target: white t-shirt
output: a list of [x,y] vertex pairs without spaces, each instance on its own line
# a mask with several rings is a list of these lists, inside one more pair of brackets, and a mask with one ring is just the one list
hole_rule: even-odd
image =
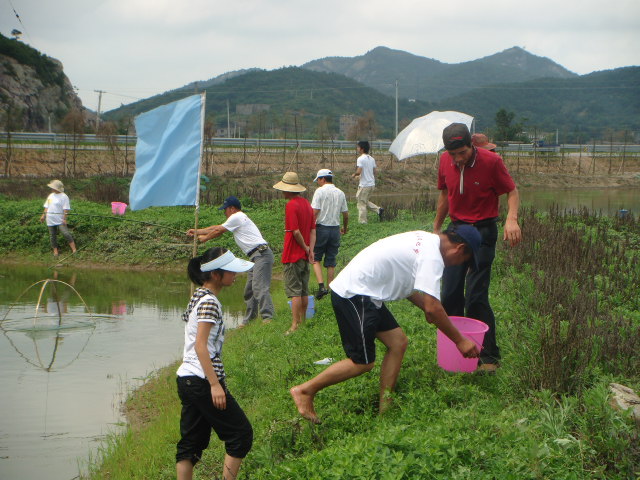
[[177,371],[177,376],[186,376],[195,375],[204,379],[205,375],[195,350],[196,336],[199,322],[208,322],[212,323],[207,343],[207,347],[210,358],[218,359],[214,364],[214,369],[219,379],[224,379],[224,371],[221,361],[221,356],[225,330],[222,314],[222,307],[219,301],[212,292],[205,288],[201,287],[194,292],[188,308],[188,320],[185,325],[184,336],[183,362]]
[[62,192],[57,193],[53,192],[47,197],[43,207],[47,209],[46,220],[47,226],[56,226],[64,223],[64,210],[70,210],[70,202],[68,196]]
[[440,287],[444,264],[440,249],[440,239],[438,235],[422,231],[412,231],[391,236],[380,240],[367,247],[355,256],[329,286],[334,292],[344,298],[350,298],[356,295],[365,295],[376,301],[390,301],[407,298],[415,291],[422,291],[440,300]]
[[344,192],[331,183],[327,183],[319,188],[314,192],[313,198],[311,203],[311,207],[319,211],[316,223],[326,226],[340,226],[340,214],[348,210],[346,199]]
[[259,230],[253,221],[243,212],[239,211],[229,216],[226,222],[222,224],[222,227],[233,233],[235,242],[244,253],[246,254],[257,246],[267,243],[262,236]]
[[359,187],[370,187],[375,186],[375,182],[374,169],[376,168],[376,164],[375,159],[371,156],[367,154],[362,154],[357,160],[357,167],[362,168],[359,183]]

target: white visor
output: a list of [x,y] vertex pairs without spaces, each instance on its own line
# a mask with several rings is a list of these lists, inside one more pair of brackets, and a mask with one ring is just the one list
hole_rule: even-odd
[[238,273],[250,270],[254,265],[254,263],[241,259],[236,258],[231,251],[227,251],[222,255],[206,263],[201,265],[201,272],[207,272],[219,269]]

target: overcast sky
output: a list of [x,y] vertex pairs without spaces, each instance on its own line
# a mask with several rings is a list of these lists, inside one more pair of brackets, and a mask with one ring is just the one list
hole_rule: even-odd
[[14,28],[23,32],[22,40],[41,52],[59,60],[86,107],[96,111],[98,104],[97,90],[104,90],[101,110],[106,111],[127,103],[233,70],[256,67],[267,69],[296,65],[327,56],[358,56],[380,45],[449,63],[458,63],[490,55],[517,45],[536,55],[547,57],[577,74],[640,64],[640,0],[619,0],[611,3],[600,0],[543,0],[524,2],[512,0],[459,1],[395,0],[232,0],[0,0],[0,32],[7,37]]

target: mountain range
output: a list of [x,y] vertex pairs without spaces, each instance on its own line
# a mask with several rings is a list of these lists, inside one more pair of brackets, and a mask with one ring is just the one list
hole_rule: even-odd
[[[474,116],[477,130],[489,131],[493,127],[496,113],[500,108],[514,113],[516,121],[525,129],[560,133],[565,142],[587,141],[592,138],[609,138],[612,132],[640,135],[640,67],[627,67],[579,76],[547,58],[536,56],[517,46],[473,61],[451,64],[379,46],[363,55],[354,57],[329,57],[308,62],[299,67],[290,67],[269,71],[254,69],[249,71],[233,72],[127,105],[107,113],[105,117],[113,120],[137,114],[194,92],[194,86],[207,91],[207,111],[215,113],[215,121],[219,126],[227,123],[227,100],[233,113],[236,105],[269,105],[269,111],[260,113],[262,118],[254,121],[253,132],[250,125],[248,135],[260,135],[254,123],[261,122],[272,125],[290,122],[290,133],[296,121],[302,136],[313,136],[321,118],[330,130],[337,131],[338,116],[345,114],[360,116],[371,110],[380,128],[379,137],[394,138],[396,80],[400,129],[414,118],[436,110],[459,110]],[[231,120],[237,119],[238,115],[230,114]]]
[[[257,68],[230,72],[207,80],[194,81],[182,87],[102,113],[102,120],[120,124],[123,133],[132,116],[203,90],[207,92],[207,117],[214,127],[237,126],[236,134],[255,136],[279,136],[317,138],[320,133],[339,138],[339,120],[345,116],[365,118],[376,121],[378,138],[394,138],[397,114],[400,129],[414,118],[436,110],[458,110],[475,116],[477,130],[490,132],[500,108],[513,113],[515,120],[528,130],[561,132],[561,141],[588,141],[593,138],[608,139],[615,131],[640,136],[640,66],[627,67],[579,76],[547,58],[536,56],[519,47],[513,47],[493,55],[466,62],[451,64],[385,47],[377,47],[363,55],[352,57],[328,57],[310,61],[298,67],[288,67],[268,71]],[[59,130],[63,119],[71,110],[82,108],[60,63],[20,42],[0,36],[0,130],[9,128],[9,112],[13,112],[11,128],[17,130],[46,131],[50,122]],[[94,112],[85,111],[85,118],[95,118]]]
[[361,56],[351,57],[329,57],[305,63],[302,67],[313,71],[339,73],[391,96],[395,96],[395,83],[398,82],[399,97],[435,102],[458,95],[485,85],[522,82],[539,78],[570,78],[578,76],[548,59],[533,55],[518,47],[514,47],[495,54],[472,61],[455,64],[448,64],[432,59],[385,47],[378,47]]

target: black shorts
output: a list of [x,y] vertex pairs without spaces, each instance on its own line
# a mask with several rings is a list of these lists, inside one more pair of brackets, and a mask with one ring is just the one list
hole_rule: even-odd
[[375,361],[375,339],[378,332],[387,331],[399,328],[399,324],[384,304],[378,309],[368,296],[359,295],[346,299],[331,291],[332,304],[337,321],[344,350],[348,358],[358,364],[368,364]]

